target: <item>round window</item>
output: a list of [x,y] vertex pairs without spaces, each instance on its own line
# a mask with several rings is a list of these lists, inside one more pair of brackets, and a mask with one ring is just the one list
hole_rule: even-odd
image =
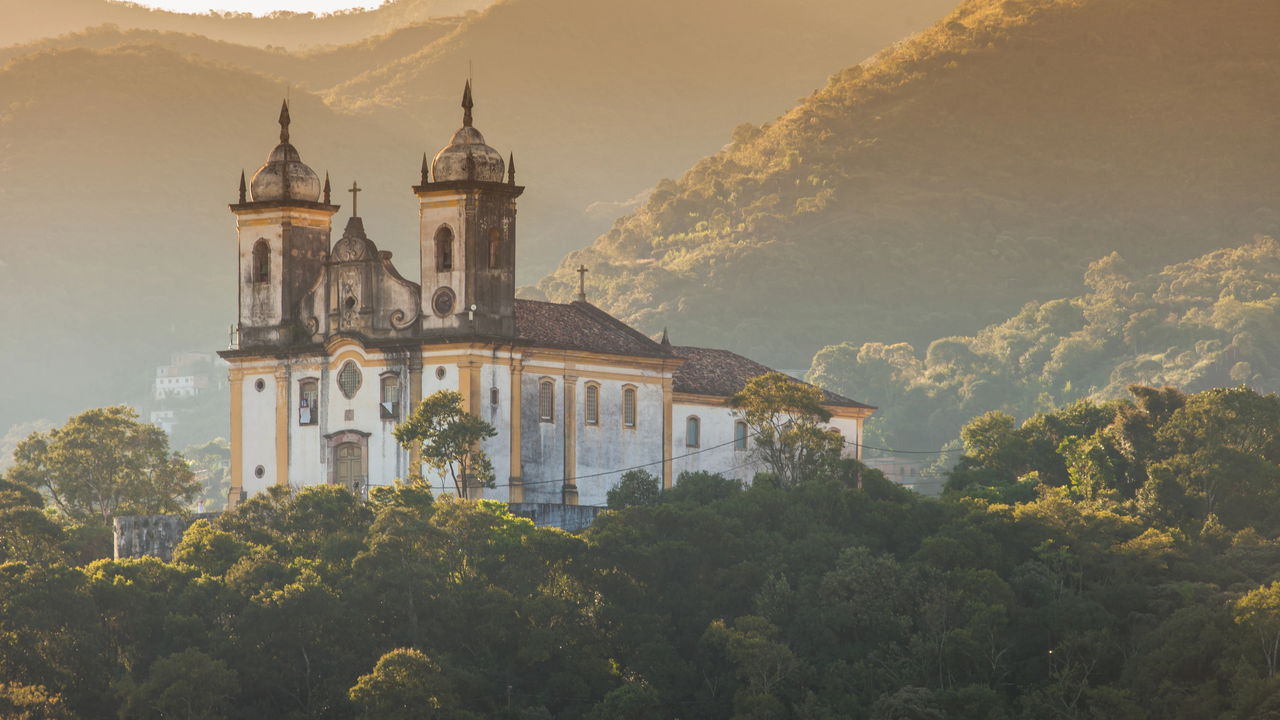
[[265,473],[265,469],[263,465],[259,465],[255,467],[254,472],[255,477],[260,479],[264,477]]
[[266,385],[263,379],[260,378],[255,381],[254,386],[256,391],[260,392],[264,391]]
[[360,387],[361,383],[361,373],[355,362],[349,360],[343,366],[338,375],[338,382],[339,388],[343,395],[349,399],[353,398]]
[[443,380],[446,375],[446,368],[442,366],[438,366],[435,372],[435,375],[438,380]]
[[449,315],[453,310],[456,296],[450,288],[442,287],[435,292],[432,301],[432,307],[435,313],[442,317]]

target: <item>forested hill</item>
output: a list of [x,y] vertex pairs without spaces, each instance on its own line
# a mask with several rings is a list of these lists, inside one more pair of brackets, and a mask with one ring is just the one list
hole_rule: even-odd
[[845,339],[925,342],[1000,320],[1029,300],[1074,295],[1087,262],[1117,250],[1141,271],[1280,230],[1280,146],[1276,99],[1280,94],[1280,6],[1270,0],[970,0],[928,31],[834,77],[826,86],[767,127],[740,126],[731,145],[698,163],[677,181],[663,181],[641,210],[621,219],[586,250],[569,255],[539,289],[554,299],[566,299],[575,287],[571,268],[586,263],[591,300],[650,331],[668,326],[679,343],[727,344],[783,366],[805,363],[818,346]]
[[279,12],[263,17],[232,13],[188,14],[154,9],[133,3],[114,0],[0,0],[0,45],[26,43],[50,36],[77,32],[97,25],[112,24],[125,28],[159,30],[182,33],[196,33],[218,40],[261,47],[270,46],[296,49],[326,45],[347,44],[433,18],[458,15],[486,7],[491,0],[389,0],[377,8],[326,14]]
[[869,422],[870,445],[935,448],[959,438],[961,426],[976,415],[997,410],[1022,418],[1085,398],[1104,402],[1127,396],[1129,385],[1172,386],[1192,391],[1242,384],[1266,393],[1280,391],[1280,244],[1268,237],[1243,246],[1221,250],[1147,274],[1135,272],[1133,265],[1115,253],[1092,264],[1083,279],[1089,290],[1078,296],[1028,304],[1012,317],[969,336],[944,337],[929,344],[925,353],[906,343],[845,343],[824,348],[815,357],[809,379],[833,390],[861,398],[881,408]]

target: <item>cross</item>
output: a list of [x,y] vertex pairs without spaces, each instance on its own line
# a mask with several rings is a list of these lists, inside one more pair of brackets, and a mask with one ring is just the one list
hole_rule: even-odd
[[588,268],[584,265],[580,265],[575,272],[579,273],[580,283],[580,289],[577,300],[581,302],[586,302],[585,287],[585,275],[588,271]]
[[359,188],[357,183],[354,180],[352,186],[348,191],[353,195],[352,216],[358,216],[357,206],[358,195],[356,195],[364,189]]

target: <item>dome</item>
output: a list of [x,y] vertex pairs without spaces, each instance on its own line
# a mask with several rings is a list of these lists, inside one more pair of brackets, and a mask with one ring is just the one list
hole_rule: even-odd
[[431,171],[435,182],[470,180],[489,182],[503,182],[506,172],[504,160],[496,150],[485,143],[483,135],[472,124],[472,101],[469,81],[464,91],[462,106],[464,110],[463,126],[454,135],[449,145],[439,151],[432,162]]
[[[438,152],[432,163],[432,174],[436,182],[470,179],[491,182],[503,182],[505,174],[505,163],[498,151],[486,144],[480,132],[472,126],[464,126],[456,132],[450,144]],[[473,164],[474,171],[468,167]]]
[[321,183],[316,173],[300,159],[299,153],[289,142],[288,128],[290,120],[287,103],[282,108],[280,117],[281,131],[281,142],[272,151],[267,161],[254,175],[251,182],[252,198],[253,202],[273,202],[291,199],[312,202],[320,201]]

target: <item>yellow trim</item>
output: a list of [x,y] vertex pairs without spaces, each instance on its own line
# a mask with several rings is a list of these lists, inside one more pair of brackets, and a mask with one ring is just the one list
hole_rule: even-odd
[[617,355],[575,350],[562,350],[547,348],[532,347],[524,349],[523,356],[529,361],[535,362],[541,360],[553,362],[571,361],[577,364],[598,364],[610,366],[618,366],[662,372],[668,372],[682,365],[685,361],[679,358],[654,358],[643,356]]
[[576,454],[576,430],[577,424],[576,395],[577,377],[565,375],[564,380],[564,476],[563,502],[568,505],[578,505],[578,494],[575,480],[577,467]]
[[[412,416],[416,410],[422,398],[422,364],[419,358],[409,357],[409,409],[408,416]],[[409,473],[411,477],[418,475],[421,471],[420,445],[414,442],[409,451]]]
[[510,471],[509,502],[524,502],[524,489],[522,479],[522,424],[521,420],[522,378],[523,370],[522,361],[515,360],[511,363],[510,368],[511,377],[510,424]]
[[[447,200],[427,201],[425,199],[419,203],[421,208],[432,209],[436,209],[450,207],[460,207],[466,202],[462,199]],[[426,193],[419,194],[419,198],[424,198],[430,195]]]
[[282,365],[277,367],[275,374],[276,392],[276,485],[288,485],[289,451],[289,412],[288,391],[289,387],[288,376],[289,369],[287,365]]
[[662,468],[664,489],[670,489],[673,485],[672,467],[673,445],[673,380],[666,377],[663,381],[663,463]]
[[[574,367],[584,377],[588,377],[592,380],[610,380],[639,385],[655,385],[661,383],[664,378],[657,376],[646,376],[607,371],[599,372],[579,366]],[[565,368],[561,366],[551,366],[532,363],[525,366],[531,371],[550,372],[560,372]]]
[[243,371],[233,365],[229,374],[230,394],[230,417],[231,486],[227,507],[232,510],[238,503],[243,486]]
[[[729,397],[689,393],[674,393],[674,399],[675,403],[716,407],[729,407]],[[822,406],[834,417],[849,419],[860,419],[868,417],[873,414],[874,410],[863,408],[853,408],[845,406],[829,405]]]

